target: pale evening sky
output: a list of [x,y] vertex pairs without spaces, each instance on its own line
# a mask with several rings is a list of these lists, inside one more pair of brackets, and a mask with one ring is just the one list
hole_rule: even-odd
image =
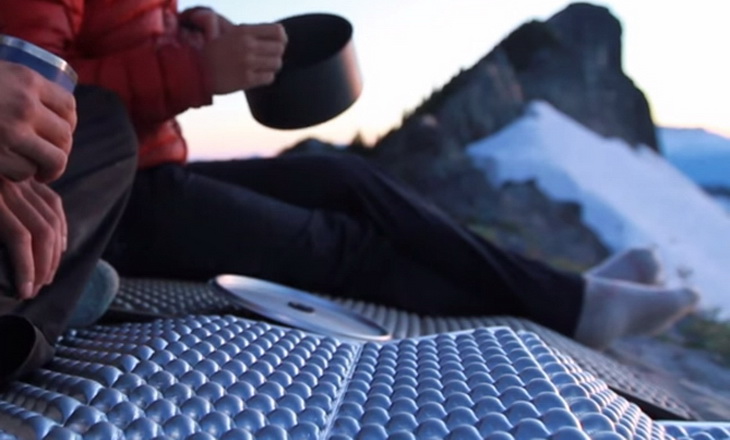
[[[198,5],[210,6],[236,23],[268,22],[307,12],[327,12],[345,16],[354,26],[354,43],[364,81],[363,93],[358,102],[337,118],[312,128],[299,130],[274,130],[260,125],[252,119],[242,92],[216,98],[213,106],[187,112],[180,117],[193,159],[272,155],[306,137],[315,137],[335,143],[347,143],[360,131],[370,142],[399,123],[402,115],[444,84],[462,68],[468,68],[487,53],[510,32],[527,20],[548,18],[572,2],[562,0],[221,0],[179,0],[180,9]],[[705,128],[730,137],[730,85],[730,61],[727,57],[730,29],[726,24],[730,3],[726,0],[695,0],[689,3],[647,0],[608,0],[592,3],[608,7],[623,25],[624,70],[649,97],[655,121],[661,125]]]

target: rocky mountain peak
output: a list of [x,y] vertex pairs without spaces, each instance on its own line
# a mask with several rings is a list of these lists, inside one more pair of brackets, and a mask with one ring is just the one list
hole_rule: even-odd
[[[464,152],[471,143],[490,136],[522,116],[531,102],[543,101],[601,136],[619,138],[634,146],[642,144],[657,149],[655,128],[645,96],[622,70],[622,31],[620,22],[607,8],[586,3],[573,3],[546,21],[531,21],[519,26],[471,68],[462,71],[404,118],[400,127],[390,132],[373,146],[353,145],[350,149],[337,151],[364,155],[401,178],[459,220],[472,226],[502,245],[546,260],[571,262],[575,267],[596,263],[606,255],[607,249],[582,222],[580,207],[549,200],[533,182],[493,188]],[[303,145],[295,151],[304,152],[309,150]],[[322,152],[322,144],[314,149]]]
[[428,114],[437,119],[450,138],[463,145],[485,137],[500,129],[522,114],[527,103],[536,100],[546,101],[562,112],[603,136],[620,138],[632,145],[643,144],[656,149],[657,143],[654,127],[646,97],[622,71],[622,32],[620,23],[607,8],[586,3],[576,3],[570,5],[546,21],[532,21],[524,24],[511,33],[472,68],[462,71],[440,90],[427,99],[404,120],[401,128],[389,134],[375,147],[389,150],[399,143],[399,132],[417,128],[421,117]]
[[561,41],[574,42],[581,42],[577,44],[569,44],[576,50],[580,51],[579,57],[584,61],[584,66],[594,66],[605,69],[622,70],[622,29],[619,20],[614,17],[607,8],[584,3],[574,3],[548,20],[548,24],[557,33]]

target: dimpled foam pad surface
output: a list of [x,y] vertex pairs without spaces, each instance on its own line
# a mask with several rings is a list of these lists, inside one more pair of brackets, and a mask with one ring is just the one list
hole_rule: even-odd
[[[575,342],[551,330],[527,320],[511,317],[435,317],[421,316],[381,305],[347,299],[333,299],[338,303],[376,322],[385,328],[396,338],[406,338],[499,325],[519,330],[526,330],[537,333],[552,347],[573,357],[582,368],[601,378],[615,391],[637,403],[653,417],[688,420],[694,420],[698,418],[690,408],[668,391],[653,384],[638,372],[602,354]],[[192,313],[232,313],[252,317],[247,311],[231,303],[204,283],[150,279],[123,279],[120,293],[115,300],[114,306],[118,310],[130,312],[136,311],[169,316],[180,316]]]
[[0,394],[0,429],[19,438],[140,438],[285,438],[289,435],[299,438],[319,438],[333,414],[337,397],[341,394],[360,347],[335,340],[232,317],[209,317],[205,316],[114,326],[99,326],[86,330],[69,332],[60,343],[53,362],[24,381],[14,383]]
[[667,434],[674,436],[679,440],[699,440],[722,439],[730,439],[730,423],[718,423],[710,424],[702,422],[698,423],[661,422],[665,427]]
[[610,390],[602,380],[585,371],[570,357],[553,351],[534,333],[496,327],[399,340],[380,344],[347,342],[232,316],[190,316],[149,322],[99,326],[67,333],[58,345],[58,353],[50,365],[0,391],[0,439],[22,439],[252,439],[425,439],[430,438],[473,439],[670,439],[677,438],[727,439],[725,427],[709,425],[670,425],[654,422],[640,408]]

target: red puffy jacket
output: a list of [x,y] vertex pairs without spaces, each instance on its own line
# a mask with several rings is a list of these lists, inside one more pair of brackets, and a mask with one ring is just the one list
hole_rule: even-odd
[[176,0],[0,0],[0,32],[30,41],[51,51],[68,60],[78,73],[80,83],[100,85],[116,92],[126,104],[136,129],[140,144],[140,168],[148,167],[169,162],[184,162],[187,157],[187,147],[174,117],[190,108],[210,104],[212,99],[209,83],[202,67],[199,37],[180,27]]

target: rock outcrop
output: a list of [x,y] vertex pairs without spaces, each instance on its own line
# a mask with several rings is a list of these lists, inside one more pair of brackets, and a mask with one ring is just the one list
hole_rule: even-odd
[[601,135],[620,138],[632,145],[643,144],[657,150],[656,135],[648,104],[643,94],[623,72],[621,62],[621,25],[607,8],[576,2],[545,22],[533,21],[523,25],[513,32],[473,67],[458,74],[441,90],[435,93],[403,121],[402,127],[390,133],[376,145],[377,153],[388,155],[406,153],[417,146],[400,139],[409,135],[402,132],[417,129],[422,117],[436,118],[444,131],[444,136],[462,146],[490,135],[518,117],[528,103],[534,100],[547,101],[557,109]]
[[[355,144],[346,151],[366,156],[397,175],[464,223],[470,224],[504,245],[528,254],[574,267],[592,265],[604,257],[607,251],[594,234],[581,223],[580,207],[549,201],[534,184],[516,184],[501,188],[492,188],[480,170],[476,170],[464,152],[469,144],[493,134],[520,116],[531,101],[543,100],[602,136],[620,138],[632,145],[643,144],[657,150],[655,129],[646,98],[622,70],[621,25],[608,9],[585,3],[574,3],[544,22],[532,21],[516,29],[474,66],[461,72],[404,118],[400,127],[390,132],[371,148]],[[296,147],[293,152],[328,150],[316,141]]]

